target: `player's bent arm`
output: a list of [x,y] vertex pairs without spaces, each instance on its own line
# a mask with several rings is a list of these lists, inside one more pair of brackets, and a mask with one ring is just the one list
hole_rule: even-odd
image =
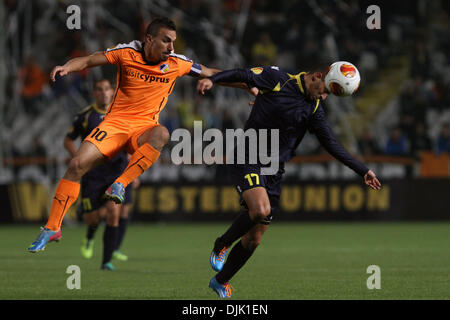
[[105,56],[103,52],[96,52],[88,56],[78,57],[70,60],[62,66],[57,66],[51,71],[50,78],[54,81],[57,74],[64,76],[71,72],[75,72],[85,70],[83,69],[102,65],[109,64],[109,62]]
[[243,69],[231,69],[233,70],[228,70],[222,71],[211,76],[208,78],[214,83],[228,83],[226,84],[235,83],[242,83],[247,84],[248,80],[249,80],[247,72]]
[[69,153],[71,158],[73,158],[75,155],[77,150],[75,145],[74,140],[73,140],[66,136],[63,143],[64,147],[68,152]]
[[200,63],[201,69],[201,73],[199,74],[199,78],[205,78],[210,77],[217,73],[221,72],[221,70],[212,68],[209,68],[201,64]]
[[205,90],[209,90],[215,84],[248,90],[251,94],[255,96],[258,94],[258,90],[255,88],[251,88],[247,85],[248,77],[247,72],[243,69],[232,69],[234,70],[229,70],[217,72],[205,79],[200,80],[197,89],[203,95]]
[[[209,68],[203,65],[201,65],[202,70],[199,76],[201,79],[204,78],[211,77],[223,71],[218,69]],[[248,85],[244,82],[230,82],[224,81],[222,82],[215,82],[219,85],[237,88],[248,90],[250,89]]]

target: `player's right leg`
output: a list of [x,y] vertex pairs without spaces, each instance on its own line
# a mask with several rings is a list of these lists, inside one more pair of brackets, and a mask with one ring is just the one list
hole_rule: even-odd
[[252,255],[260,243],[262,236],[270,225],[261,223],[252,227],[232,249],[228,257],[226,262],[220,272],[211,279],[209,286],[222,298],[231,298],[231,286],[229,282],[234,275],[241,269]]
[[223,235],[216,239],[213,249],[210,256],[210,261],[212,268],[216,271],[220,271],[224,264],[228,249],[233,243],[247,233],[256,225],[260,223],[268,223],[267,218],[271,212],[271,207],[268,195],[266,189],[260,185],[243,191],[242,196],[244,203],[248,209],[239,215],[234,221],[227,231]]
[[113,254],[113,258],[122,261],[128,261],[128,256],[122,253],[120,250],[127,228],[128,220],[129,213],[132,201],[132,191],[133,187],[130,183],[127,187],[125,191],[125,202],[120,206],[119,225],[118,233],[118,237],[115,250]]
[[69,166],[65,174],[58,184],[52,204],[48,222],[34,242],[29,246],[28,251],[31,252],[38,252],[43,250],[50,239],[60,228],[65,214],[70,207],[77,199],[80,189],[80,180],[83,175],[91,169],[103,162],[105,158],[95,145],[89,142],[84,141],[81,145],[74,158],[70,161]]
[[163,148],[167,143],[169,141],[170,135],[167,129],[163,126],[157,123],[146,127],[132,135],[132,136],[129,142],[129,148],[132,155],[128,165],[123,172],[107,190],[105,193],[105,198],[113,201],[118,204],[123,203],[124,199],[125,189],[129,184],[137,178],[157,161]]
[[109,200],[105,205],[107,210],[106,219],[106,225],[103,238],[103,258],[101,268],[103,270],[115,271],[115,268],[111,262],[118,238],[118,230],[120,210],[120,206]]

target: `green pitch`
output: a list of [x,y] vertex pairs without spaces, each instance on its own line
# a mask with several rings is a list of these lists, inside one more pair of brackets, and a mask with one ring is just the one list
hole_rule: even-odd
[[[260,246],[244,268],[235,277],[231,282],[236,289],[234,293],[234,299],[450,299],[450,223],[278,223],[274,222],[266,233]],[[117,272],[100,271],[103,227],[99,228],[95,238],[95,252],[92,260],[84,260],[79,253],[80,241],[85,232],[85,227],[64,227],[62,242],[49,244],[43,253],[32,254],[27,252],[26,248],[39,232],[38,226],[0,226],[0,299],[218,299],[208,287],[209,280],[214,274],[209,265],[209,254],[216,236],[225,230],[228,224],[135,224],[130,226],[122,249],[130,258],[127,262],[114,261]],[[81,269],[81,290],[68,290],[65,283],[70,275],[65,271],[69,265],[78,265]],[[381,289],[368,290],[366,284],[369,275],[365,271],[370,264],[381,267]]]

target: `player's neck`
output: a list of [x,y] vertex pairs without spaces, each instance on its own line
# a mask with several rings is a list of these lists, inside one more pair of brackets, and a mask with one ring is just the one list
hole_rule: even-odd
[[311,82],[311,75],[307,73],[303,76],[305,86],[304,90],[305,88],[305,92],[306,94],[309,90]]
[[159,64],[161,62],[159,58],[157,57],[152,57],[150,47],[149,49],[145,42],[144,44],[143,55],[143,57],[146,63],[153,65]]
[[308,100],[315,101],[315,99],[311,96],[310,92],[312,81],[311,77],[313,76],[309,73],[307,73],[303,75],[304,87],[304,94],[307,98]]

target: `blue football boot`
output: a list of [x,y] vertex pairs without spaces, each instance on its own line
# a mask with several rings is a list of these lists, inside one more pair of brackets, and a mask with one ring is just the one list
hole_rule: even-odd
[[231,298],[232,294],[232,289],[234,289],[229,283],[221,284],[217,281],[215,277],[214,277],[210,280],[209,285],[209,287],[217,293],[220,298]]
[[51,230],[47,228],[42,228],[41,226],[41,232],[35,241],[28,247],[28,251],[32,253],[33,253],[44,250],[46,245],[50,240],[51,237],[57,233],[57,232]]
[[103,196],[105,199],[114,201],[116,204],[120,204],[124,202],[125,188],[122,183],[118,182],[115,182],[107,189]]
[[229,247],[225,246],[221,244],[219,239],[220,238],[216,239],[215,244],[210,256],[210,262],[211,266],[214,270],[218,272],[221,271],[225,262],[226,257],[228,250]]

